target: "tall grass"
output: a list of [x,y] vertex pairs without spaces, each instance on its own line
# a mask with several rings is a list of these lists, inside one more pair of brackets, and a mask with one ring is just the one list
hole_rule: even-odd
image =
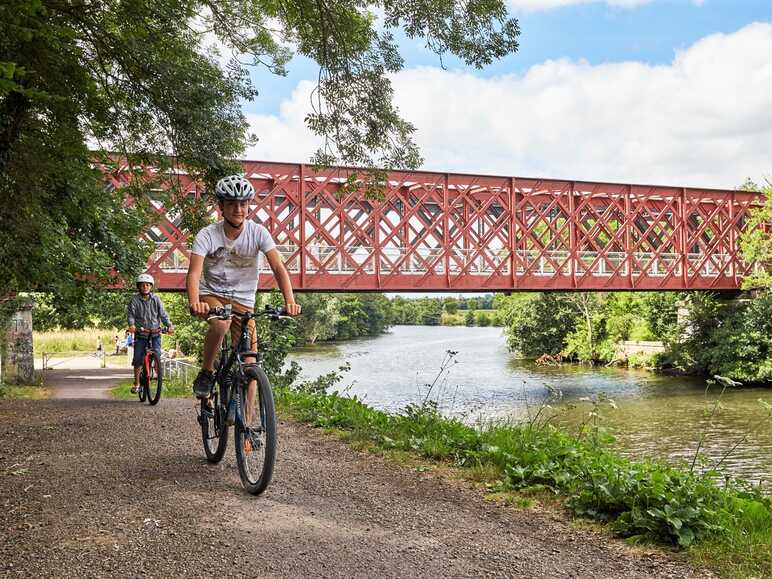
[[64,330],[44,332],[33,332],[33,346],[35,354],[67,352],[95,352],[97,348],[97,340],[101,337],[104,348],[108,354],[114,351],[116,334],[123,338],[123,331],[115,330],[81,329],[83,330]]

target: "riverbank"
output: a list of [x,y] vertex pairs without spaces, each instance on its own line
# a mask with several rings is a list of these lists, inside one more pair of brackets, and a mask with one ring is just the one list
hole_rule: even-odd
[[[576,365],[555,367],[535,365],[513,358],[499,328],[396,326],[388,334],[374,338],[360,339],[292,352],[289,359],[303,367],[301,379],[311,380],[338,369],[344,363],[351,365],[338,387],[379,410],[396,413],[409,404],[421,402],[428,394],[444,414],[471,423],[487,419],[525,420],[530,408],[538,407],[549,394],[545,384],[562,394],[552,405],[559,411],[560,424],[574,434],[597,398],[610,399],[616,406],[605,405],[601,410],[601,424],[617,439],[613,447],[627,458],[678,461],[691,459],[703,433],[707,435],[701,449],[711,464],[718,462],[738,442],[737,448],[720,465],[727,475],[769,485],[772,471],[772,421],[765,421],[766,412],[759,399],[772,405],[772,391],[747,388],[731,388],[724,394],[719,411],[707,420],[721,389],[707,386],[705,380],[689,376],[668,376],[641,370]],[[453,362],[438,379],[439,369],[448,350],[456,352]],[[751,437],[742,440],[750,426],[760,424]],[[430,393],[427,385],[435,383]]]
[[552,416],[546,404],[525,424],[490,423],[472,427],[440,415],[435,404],[411,405],[398,414],[388,414],[372,409],[358,400],[326,392],[322,382],[296,388],[277,390],[278,407],[294,418],[335,432],[352,446],[380,453],[404,455],[462,469],[464,478],[480,483],[485,489],[520,505],[531,504],[533,497],[554,501],[577,516],[604,523],[611,532],[638,543],[652,541],[686,550],[692,559],[709,565],[728,577],[758,577],[772,575],[772,499],[745,485],[725,481],[724,489],[717,486],[710,472],[699,474],[688,469],[652,462],[632,462],[608,450],[606,436],[592,416],[588,416],[587,427],[579,438],[572,437],[552,427]]

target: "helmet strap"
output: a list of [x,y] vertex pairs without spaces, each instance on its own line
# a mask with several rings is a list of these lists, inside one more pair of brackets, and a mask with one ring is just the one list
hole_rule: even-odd
[[240,225],[236,225],[224,216],[223,217],[224,221],[226,221],[230,227],[231,227],[236,230],[240,230],[243,226],[244,224],[244,220]]

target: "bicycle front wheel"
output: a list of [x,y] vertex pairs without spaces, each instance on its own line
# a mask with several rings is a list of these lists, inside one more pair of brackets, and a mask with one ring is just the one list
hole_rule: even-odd
[[228,426],[225,422],[225,410],[223,404],[220,399],[220,389],[215,387],[211,399],[212,407],[208,410],[206,401],[201,401],[201,412],[199,420],[201,426],[203,443],[207,461],[211,463],[217,463],[221,461],[223,457],[227,447]]
[[[235,430],[235,440],[237,463],[242,484],[249,493],[257,495],[263,492],[271,481],[275,462],[276,450],[276,417],[271,385],[263,370],[259,366],[246,369],[246,379],[239,392],[243,423],[239,421]],[[249,401],[247,385],[252,380],[256,380],[255,396]]]
[[145,402],[147,397],[148,389],[148,378],[146,370],[144,366],[143,366],[140,372],[139,379],[139,387],[137,391],[138,398],[140,402]]
[[150,405],[154,405],[159,402],[161,395],[163,377],[162,374],[162,369],[158,352],[153,351],[148,362],[149,370],[147,388],[147,400]]

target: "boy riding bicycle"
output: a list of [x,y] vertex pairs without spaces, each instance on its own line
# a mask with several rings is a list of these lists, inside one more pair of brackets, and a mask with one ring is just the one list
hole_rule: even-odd
[[[274,242],[266,228],[248,219],[249,203],[256,192],[250,182],[242,175],[231,175],[218,180],[215,192],[223,220],[205,227],[196,235],[192,249],[186,283],[190,311],[194,315],[207,319],[210,309],[230,304],[234,313],[253,312],[259,275],[258,258],[260,252],[264,253],[284,298],[286,313],[292,316],[300,314],[301,306],[295,302],[291,281]],[[226,332],[230,328],[234,348],[241,333],[241,322],[237,316],[233,320],[211,319],[204,342],[202,369],[194,381],[193,390],[198,398],[209,398],[213,384],[215,359]],[[254,319],[249,321],[251,351],[257,351],[257,339]],[[255,382],[251,381],[248,390],[248,397],[251,402],[255,395]],[[248,358],[247,362],[257,362]]]
[[[131,334],[135,334],[132,364],[134,371],[134,384],[130,392],[136,393],[139,387],[139,378],[146,350],[148,346],[160,354],[161,347],[160,328],[162,322],[168,333],[172,333],[173,327],[165,310],[160,297],[153,293],[154,280],[152,276],[146,273],[138,276],[136,283],[138,293],[133,296],[127,307],[128,330]],[[143,333],[136,333],[139,329]]]

